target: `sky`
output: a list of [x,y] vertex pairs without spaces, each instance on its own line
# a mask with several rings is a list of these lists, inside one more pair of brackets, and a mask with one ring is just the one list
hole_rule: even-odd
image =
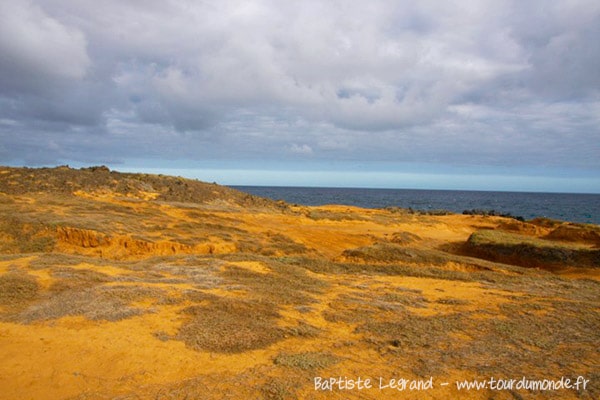
[[600,3],[596,0],[344,1],[221,0],[217,1],[121,0],[0,0],[0,164],[17,166],[106,165],[115,170],[168,173],[231,185],[327,186],[576,192],[600,193]]

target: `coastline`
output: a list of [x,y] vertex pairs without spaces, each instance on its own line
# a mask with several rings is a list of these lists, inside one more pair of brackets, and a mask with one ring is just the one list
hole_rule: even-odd
[[571,222],[600,224],[600,194],[572,193],[516,192],[445,190],[399,189],[351,188],[305,187],[232,186],[232,188],[275,200],[283,200],[291,204],[295,204],[315,206],[331,204],[348,205],[366,208],[378,208],[397,207],[424,212],[439,211],[448,211],[459,214],[465,211],[478,210],[483,212],[510,215],[528,220],[543,217]]
[[[600,396],[598,372],[600,329],[600,290],[599,227],[542,219],[527,221],[488,215],[430,215],[402,209],[368,209],[344,205],[304,206],[263,199],[216,185],[174,177],[119,173],[102,168],[78,170],[0,169],[0,351],[8,361],[0,365],[0,398],[68,399],[73,398],[222,398],[225,392],[240,398],[327,398],[374,399],[393,394],[436,399],[456,398],[485,399],[498,395],[498,387],[524,396],[578,398],[582,392],[592,398]],[[317,378],[331,383],[331,390],[314,389]],[[359,379],[372,379],[372,389],[358,390]],[[344,379],[343,391],[332,379]]]

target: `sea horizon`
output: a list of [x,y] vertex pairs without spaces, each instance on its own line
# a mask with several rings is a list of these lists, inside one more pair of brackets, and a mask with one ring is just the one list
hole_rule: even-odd
[[600,196],[600,192],[591,192],[547,191],[525,190],[479,189],[459,189],[437,188],[383,187],[355,186],[340,186],[318,185],[272,185],[250,184],[224,184],[216,182],[218,184],[236,189],[245,187],[256,188],[287,188],[310,189],[348,189],[371,190],[386,190],[437,191],[460,192],[474,192],[497,193],[514,193],[537,194],[563,194],[568,195],[572,194],[577,195],[596,195]]
[[315,206],[336,204],[369,208],[382,208],[395,207],[425,211],[444,210],[459,214],[473,210],[484,211],[493,211],[499,214],[504,214],[529,220],[540,217],[578,223],[588,223],[600,225],[600,194],[592,193],[535,192],[429,189],[356,188],[341,187],[270,186],[233,185],[229,187],[255,195],[276,200],[282,200],[292,204]]

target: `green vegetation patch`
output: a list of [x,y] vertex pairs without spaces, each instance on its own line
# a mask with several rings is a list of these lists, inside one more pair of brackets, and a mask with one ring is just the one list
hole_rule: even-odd
[[600,267],[600,250],[594,249],[581,245],[550,241],[517,234],[494,230],[482,230],[472,233],[463,249],[467,254],[493,261],[528,267],[548,268],[568,266],[589,267]]

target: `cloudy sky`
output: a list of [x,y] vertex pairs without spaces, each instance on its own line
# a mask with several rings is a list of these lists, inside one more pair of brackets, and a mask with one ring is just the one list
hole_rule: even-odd
[[65,164],[76,166],[104,164],[119,170],[165,172],[228,184],[342,186],[600,192],[600,3],[596,0],[542,1],[337,1],[221,0],[217,1],[117,0],[0,0],[0,164],[33,166]]

